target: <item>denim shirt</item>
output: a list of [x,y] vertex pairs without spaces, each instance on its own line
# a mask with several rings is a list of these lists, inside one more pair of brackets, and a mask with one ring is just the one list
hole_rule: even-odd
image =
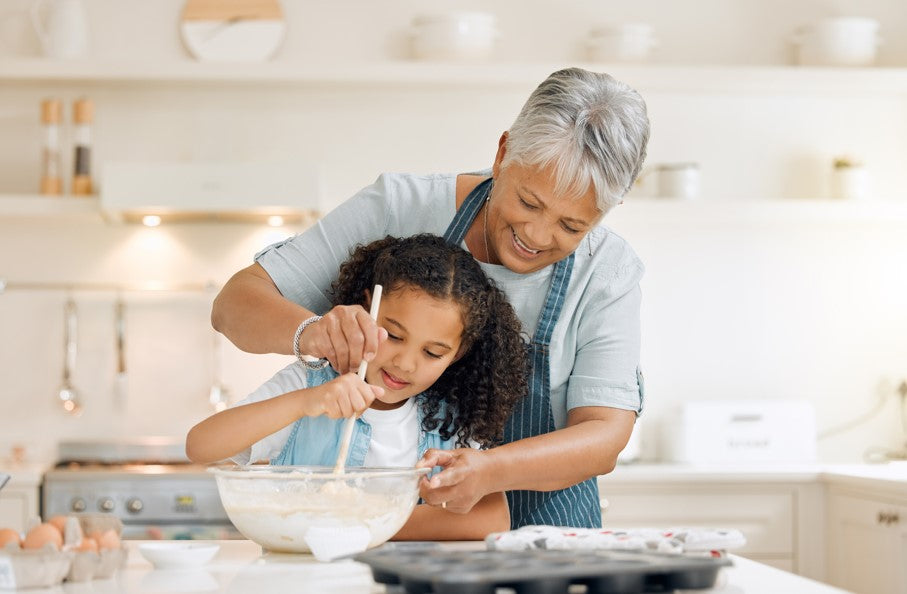
[[[270,463],[274,465],[310,465],[333,466],[339,453],[342,434],[346,419],[332,419],[324,415],[316,417],[303,417],[295,422],[288,439],[279,455],[271,459]],[[346,464],[348,466],[363,466],[371,441],[371,425],[358,417],[355,423]],[[429,431],[422,428],[423,412],[417,401],[417,410],[420,432],[418,443],[418,455],[419,459],[430,448],[450,450],[456,448],[456,434],[447,440],[443,439],[437,429]],[[332,368],[328,367],[322,370],[307,370],[308,386],[320,385],[339,376]],[[445,412],[446,406],[443,402],[437,416],[442,419]]]

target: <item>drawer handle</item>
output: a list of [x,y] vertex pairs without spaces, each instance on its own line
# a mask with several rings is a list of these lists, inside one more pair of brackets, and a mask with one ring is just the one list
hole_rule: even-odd
[[888,512],[880,511],[877,516],[877,520],[879,524],[883,524],[889,526],[894,524],[898,524],[900,520],[899,514],[896,512]]

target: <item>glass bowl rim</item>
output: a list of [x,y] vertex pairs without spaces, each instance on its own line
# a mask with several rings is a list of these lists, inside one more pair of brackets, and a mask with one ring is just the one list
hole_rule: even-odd
[[336,479],[342,480],[366,478],[408,477],[426,475],[433,469],[429,468],[401,467],[346,467],[342,473],[335,473],[333,467],[329,466],[306,465],[301,466],[243,465],[211,466],[206,470],[218,477],[246,479],[293,480],[319,480],[324,481]]

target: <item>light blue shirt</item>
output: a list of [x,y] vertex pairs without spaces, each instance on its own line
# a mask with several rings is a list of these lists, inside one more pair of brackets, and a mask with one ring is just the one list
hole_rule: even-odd
[[[333,466],[337,460],[345,419],[333,419],[322,415],[317,417],[302,417],[294,423],[287,441],[281,453],[270,461],[272,465],[312,465]],[[361,418],[356,418],[345,466],[364,466],[371,439],[371,426]],[[417,410],[420,430],[419,434],[417,458],[421,458],[429,448],[442,449],[452,449],[456,447],[456,435],[445,441],[437,430],[426,431],[422,427],[423,415],[417,399]],[[339,376],[330,366],[322,370],[307,370],[308,386],[320,385]],[[439,418],[443,418],[445,411],[443,404],[439,412]]]
[[[324,415],[314,417],[304,417],[257,442],[248,449],[230,458],[238,464],[247,464],[267,459],[274,465],[311,465],[334,466],[337,459],[345,419],[332,419]],[[320,370],[310,370],[295,362],[277,373],[248,396],[233,406],[237,407],[269,399],[278,395],[323,384],[337,377],[337,373],[330,366]],[[422,425],[424,416],[418,394],[415,399],[418,422],[418,436],[413,435],[413,443],[417,444],[416,461],[429,449],[452,449],[456,447],[457,436],[456,429],[450,439],[444,439],[440,434],[438,428],[426,431]],[[351,466],[364,466],[372,438],[372,426],[366,421],[358,417],[355,422],[346,465]],[[442,402],[436,417],[443,419],[446,412],[446,405]]]
[[[550,363],[551,407],[556,428],[564,428],[569,409],[586,406],[605,406],[642,412],[643,392],[639,370],[641,293],[639,283],[645,267],[625,240],[601,224],[589,232],[575,252],[575,262],[562,314],[551,338]],[[269,247],[256,255],[256,261],[265,269],[285,297],[319,314],[330,310],[329,290],[341,264],[355,247],[389,235],[402,237],[420,233],[443,235],[456,210],[456,174],[413,175],[409,174],[385,174],[322,218],[305,232]],[[517,274],[503,266],[482,263],[482,268],[507,295],[528,335],[534,333],[550,280],[553,266],[528,274]]]

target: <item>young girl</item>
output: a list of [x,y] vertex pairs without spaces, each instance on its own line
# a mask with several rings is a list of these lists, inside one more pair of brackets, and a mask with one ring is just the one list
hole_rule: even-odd
[[[292,363],[233,408],[215,414],[189,430],[186,447],[187,455],[195,462],[207,463],[229,458],[242,464],[265,460],[281,465],[335,465],[345,417],[359,413],[346,463],[350,466],[413,466],[428,448],[487,447],[500,443],[505,422],[515,403],[527,390],[526,346],[520,336],[521,325],[505,296],[491,283],[470,253],[434,235],[424,234],[402,239],[390,237],[357,248],[339,270],[339,278],[332,284],[332,304],[336,307],[354,305],[369,309],[370,293],[376,283],[383,286],[377,323],[388,332],[367,369],[365,383],[354,372],[339,376],[332,368]],[[468,514],[455,514],[439,507],[419,505],[395,539],[458,540],[481,539],[488,533],[511,528],[506,500],[501,492],[485,496]]]

